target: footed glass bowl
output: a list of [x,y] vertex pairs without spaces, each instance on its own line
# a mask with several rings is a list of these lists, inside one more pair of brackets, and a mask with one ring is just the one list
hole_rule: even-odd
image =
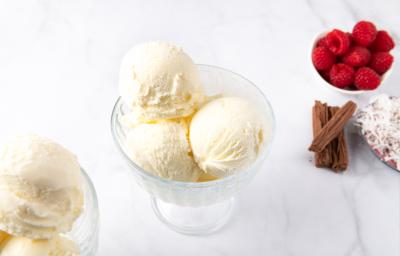
[[111,123],[112,134],[118,148],[130,167],[135,180],[143,189],[149,193],[156,216],[164,223],[175,231],[186,234],[197,235],[210,233],[222,227],[229,218],[233,208],[233,196],[250,181],[259,170],[267,155],[273,138],[275,121],[272,108],[264,94],[252,83],[240,75],[224,69],[207,65],[198,65],[201,80],[206,93],[209,96],[221,94],[225,96],[238,96],[251,102],[258,108],[260,112],[267,121],[266,134],[266,144],[256,160],[251,166],[232,175],[216,180],[204,182],[183,182],[166,179],[155,176],[144,170],[129,158],[125,146],[125,141],[128,129],[120,123],[120,117],[129,112],[127,108],[120,97],[117,101],[112,112]]
[[73,228],[66,236],[76,242],[80,250],[80,256],[95,256],[98,246],[99,222],[99,213],[96,192],[92,183],[89,177],[82,168],[82,173],[84,177],[84,209],[81,215],[74,224]]

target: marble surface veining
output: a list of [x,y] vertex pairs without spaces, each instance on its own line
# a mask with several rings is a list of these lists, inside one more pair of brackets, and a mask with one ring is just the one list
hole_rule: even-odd
[[[400,256],[400,174],[390,170],[374,158],[352,128],[348,129],[351,163],[349,171],[339,174],[313,168],[312,155],[306,150],[311,138],[310,110],[315,99],[327,101],[331,104],[341,104],[350,98],[321,88],[312,76],[309,60],[309,48],[315,34],[337,27],[348,31],[360,19],[372,20],[380,27],[390,31],[399,46],[400,42],[400,0],[332,1],[301,0],[297,1],[185,1],[181,0],[167,1],[53,1],[49,0],[15,1],[0,0],[0,142],[14,132],[34,131],[59,141],[77,154],[83,167],[90,173],[98,193],[101,215],[101,230],[98,256],[149,255],[207,255],[340,256]],[[215,234],[201,237],[183,236],[170,230],[159,222],[152,212],[147,194],[130,181],[127,166],[119,155],[111,138],[109,121],[112,108],[117,96],[117,77],[121,57],[133,44],[154,39],[168,40],[183,46],[196,62],[221,66],[244,75],[260,87],[270,100],[275,111],[277,122],[277,133],[271,154],[255,180],[239,194],[234,215],[228,226]],[[398,60],[392,74],[376,93],[383,92],[400,95],[400,72]],[[370,95],[351,97],[362,105],[366,103]],[[395,57],[400,60],[399,48],[395,50]]]

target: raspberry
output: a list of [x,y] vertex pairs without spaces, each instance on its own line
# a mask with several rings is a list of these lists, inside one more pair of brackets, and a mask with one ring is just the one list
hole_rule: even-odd
[[352,43],[353,38],[352,40],[352,34],[350,32],[346,32],[346,34],[349,38],[350,39],[350,43]]
[[358,91],[358,88],[353,84],[355,83],[352,84],[348,87],[345,89],[352,91]]
[[330,82],[330,70],[321,70],[323,71],[319,71],[320,76],[325,80],[325,81]]
[[353,39],[352,36],[353,35],[349,32],[346,32],[346,34],[348,37],[350,42],[350,46],[349,49],[353,46],[357,45],[356,44]]
[[354,27],[352,33],[352,38],[358,45],[363,46],[367,46],[371,44],[375,39],[377,34],[376,26],[372,23],[367,21],[359,21]]
[[330,69],[335,62],[335,57],[329,50],[324,47],[317,47],[313,50],[312,55],[312,61],[314,65],[317,70],[326,70]]
[[383,74],[388,70],[389,70],[392,64],[394,59],[392,55],[390,53],[386,52],[377,52],[372,54],[371,59],[369,66],[379,74]]
[[371,51],[380,52],[382,51],[387,52],[394,48],[395,44],[393,40],[390,36],[386,31],[378,31],[376,37],[376,38],[370,46]]
[[333,66],[330,71],[330,83],[336,87],[340,88],[344,88],[352,84],[354,80],[354,76],[355,72],[353,68],[350,66],[345,64],[340,63],[333,65]]
[[358,67],[365,66],[369,63],[371,55],[371,54],[367,48],[359,46],[354,46],[356,47],[353,47],[344,55],[342,59],[343,63],[347,64],[353,67]]
[[323,37],[319,39],[316,44],[316,47],[324,47],[328,48],[327,42],[326,41],[326,37]]
[[327,34],[326,38],[326,42],[330,51],[336,55],[343,55],[349,49],[350,45],[350,39],[348,35],[344,32],[337,29],[333,30]]
[[380,82],[380,78],[378,74],[372,69],[367,67],[362,67],[357,70],[355,77],[354,83],[357,88],[361,90],[373,90],[375,89],[379,86]]

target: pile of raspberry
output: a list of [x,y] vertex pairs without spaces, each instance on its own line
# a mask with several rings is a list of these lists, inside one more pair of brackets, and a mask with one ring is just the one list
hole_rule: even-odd
[[381,77],[391,66],[393,62],[393,56],[388,52],[394,48],[395,44],[390,35],[385,30],[377,30],[375,25],[371,22],[365,21],[360,21],[354,27],[351,33],[347,33],[337,29],[332,30],[324,37],[318,40],[312,54],[312,60],[315,67],[319,73],[327,82],[340,89],[357,90],[374,90],[380,85]]

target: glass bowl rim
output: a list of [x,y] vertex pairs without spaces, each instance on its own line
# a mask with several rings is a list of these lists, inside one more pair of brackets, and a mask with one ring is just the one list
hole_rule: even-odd
[[[86,194],[91,198],[90,202],[92,214],[86,216],[85,218],[90,220],[94,225],[90,231],[91,236],[87,236],[83,243],[88,243],[89,248],[81,248],[81,242],[80,240],[79,247],[81,255],[87,255],[82,252],[88,253],[89,252],[88,256],[96,255],[98,248],[98,244],[100,225],[100,216],[98,198],[97,192],[93,182],[91,178],[84,168],[81,165],[80,169],[84,182],[84,193]],[[80,225],[76,225],[79,218],[83,217],[89,206],[86,200],[86,196],[85,194],[85,199],[83,209],[83,211],[79,217],[75,222],[73,228],[69,231],[63,234],[70,238],[73,236],[82,232],[82,228]],[[89,220],[80,223],[81,225]],[[84,251],[81,249],[85,249]],[[76,240],[73,241],[77,242]]]
[[119,141],[116,134],[116,125],[117,120],[116,116],[117,112],[119,106],[123,104],[121,96],[119,97],[114,105],[111,116],[111,131],[113,139],[117,147],[119,152],[123,155],[123,157],[128,163],[130,167],[131,167],[140,174],[150,179],[161,183],[183,187],[202,188],[207,187],[218,186],[219,184],[228,183],[232,180],[245,175],[251,171],[253,167],[263,162],[266,158],[269,152],[275,136],[276,122],[274,112],[270,102],[263,92],[252,82],[243,76],[227,69],[211,65],[205,64],[195,64],[200,68],[198,69],[204,68],[213,69],[228,73],[231,75],[236,76],[245,81],[257,91],[267,105],[269,109],[271,116],[271,135],[269,144],[264,148],[262,154],[249,166],[245,169],[237,172],[231,175],[214,180],[201,182],[188,182],[172,180],[164,178],[154,175],[137,165],[126,153]]
[[85,181],[85,182],[88,186],[88,191],[89,191],[93,198],[93,205],[95,209],[98,209],[99,205],[98,204],[98,198],[96,190],[94,185],[93,182],[88,174],[82,166],[80,169],[83,177]]

